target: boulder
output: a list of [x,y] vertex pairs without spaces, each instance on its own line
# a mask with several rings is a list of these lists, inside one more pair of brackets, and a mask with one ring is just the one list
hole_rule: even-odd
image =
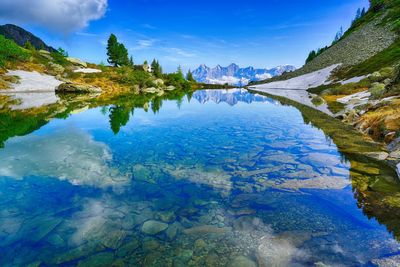
[[387,152],[369,152],[365,153],[366,156],[377,160],[382,161],[387,159],[389,155]]
[[65,71],[64,67],[58,64],[51,62],[49,64],[50,69],[51,67],[51,72],[53,72],[55,74],[61,74]]
[[158,87],[159,86],[160,86],[164,85],[164,81],[161,79],[157,79],[153,81],[154,85]]
[[66,57],[66,60],[75,65],[81,66],[86,68],[87,67],[87,63],[79,59],[70,57]]
[[150,221],[146,221],[142,226],[141,231],[146,234],[153,235],[157,234],[161,232],[162,232],[168,228],[168,224],[161,222],[153,220],[148,220]]
[[395,159],[400,160],[400,150],[394,150],[396,151],[392,151],[389,155],[389,157]]
[[148,93],[157,93],[158,92],[157,88],[153,87],[148,87],[150,88],[146,88],[142,89],[143,92]]
[[56,92],[59,93],[99,93],[103,91],[99,88],[91,85],[72,83],[70,82],[66,82],[61,84],[56,88]]
[[257,266],[255,262],[248,258],[244,256],[237,256],[230,262],[228,266],[233,267],[255,267]]
[[50,52],[46,50],[39,50],[38,52],[43,55],[46,54],[46,55],[50,55]]

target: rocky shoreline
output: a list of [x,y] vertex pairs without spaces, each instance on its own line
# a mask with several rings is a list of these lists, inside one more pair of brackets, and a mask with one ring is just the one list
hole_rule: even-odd
[[[295,105],[296,107],[303,106],[310,108],[318,112],[322,112],[325,115],[337,120],[336,122],[346,124],[342,121],[338,120],[338,116],[331,113],[325,112],[316,106],[311,104],[310,98],[312,98],[312,94],[308,93],[306,89],[292,90],[297,94],[288,96],[287,92],[290,91],[286,89],[263,89],[259,87],[250,87],[249,91],[266,95],[273,98],[280,100],[284,99],[288,100],[290,105]],[[375,148],[368,152],[362,152],[363,155],[370,158],[387,163],[390,166],[396,171],[400,180],[400,137],[390,142],[389,145],[380,144],[382,145],[378,146],[382,149],[376,150]],[[359,128],[353,127],[357,131],[366,136],[366,132],[361,131]],[[303,97],[302,98],[296,97],[300,95],[308,95],[309,98]],[[355,112],[354,109],[351,109],[346,112],[347,113]],[[352,153],[357,152],[353,151]]]

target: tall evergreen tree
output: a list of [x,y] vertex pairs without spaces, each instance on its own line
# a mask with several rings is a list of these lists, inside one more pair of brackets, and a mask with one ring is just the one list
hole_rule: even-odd
[[108,58],[107,60],[109,64],[111,64],[116,67],[121,66],[128,65],[129,63],[128,52],[124,45],[123,44],[118,42],[117,37],[113,34],[111,34],[108,40],[107,47],[107,54]]
[[158,61],[154,59],[151,64],[152,70],[155,77],[160,78],[162,77],[162,69]]
[[191,82],[195,82],[195,80],[192,73],[190,69],[189,70],[186,76],[186,79]]
[[184,79],[184,77],[181,66],[179,65],[177,70],[177,74]]

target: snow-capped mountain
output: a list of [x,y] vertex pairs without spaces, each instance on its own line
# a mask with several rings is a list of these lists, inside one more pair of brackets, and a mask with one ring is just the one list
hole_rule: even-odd
[[279,66],[271,69],[256,69],[253,67],[241,68],[235,64],[231,64],[227,67],[222,67],[219,65],[213,68],[210,68],[203,64],[196,69],[192,72],[194,79],[198,82],[213,84],[227,84],[239,86],[243,86],[247,85],[251,81],[255,81],[264,80],[276,76],[280,75],[285,72],[290,71],[294,71],[296,68],[290,65]]
[[257,94],[250,93],[244,89],[234,89],[224,90],[202,90],[194,92],[192,98],[197,100],[199,103],[203,104],[211,101],[218,104],[221,103],[226,103],[233,106],[240,102],[245,103],[260,102],[264,103],[267,102],[272,103],[276,103],[276,101],[270,98]]

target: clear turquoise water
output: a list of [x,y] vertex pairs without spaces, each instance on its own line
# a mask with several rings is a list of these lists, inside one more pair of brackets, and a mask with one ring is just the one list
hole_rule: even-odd
[[26,136],[9,139],[0,151],[0,266],[9,266],[112,266],[311,266],[318,265],[350,266],[371,265],[378,259],[399,253],[399,244],[386,229],[373,218],[369,219],[358,206],[352,188],[349,173],[349,162],[345,161],[333,142],[322,131],[304,123],[300,112],[293,107],[281,105],[272,99],[238,90],[197,91],[189,101],[164,101],[157,114],[139,109],[129,112],[119,112],[121,107],[111,106],[87,110],[71,115],[66,119],[55,119],[40,129]]

